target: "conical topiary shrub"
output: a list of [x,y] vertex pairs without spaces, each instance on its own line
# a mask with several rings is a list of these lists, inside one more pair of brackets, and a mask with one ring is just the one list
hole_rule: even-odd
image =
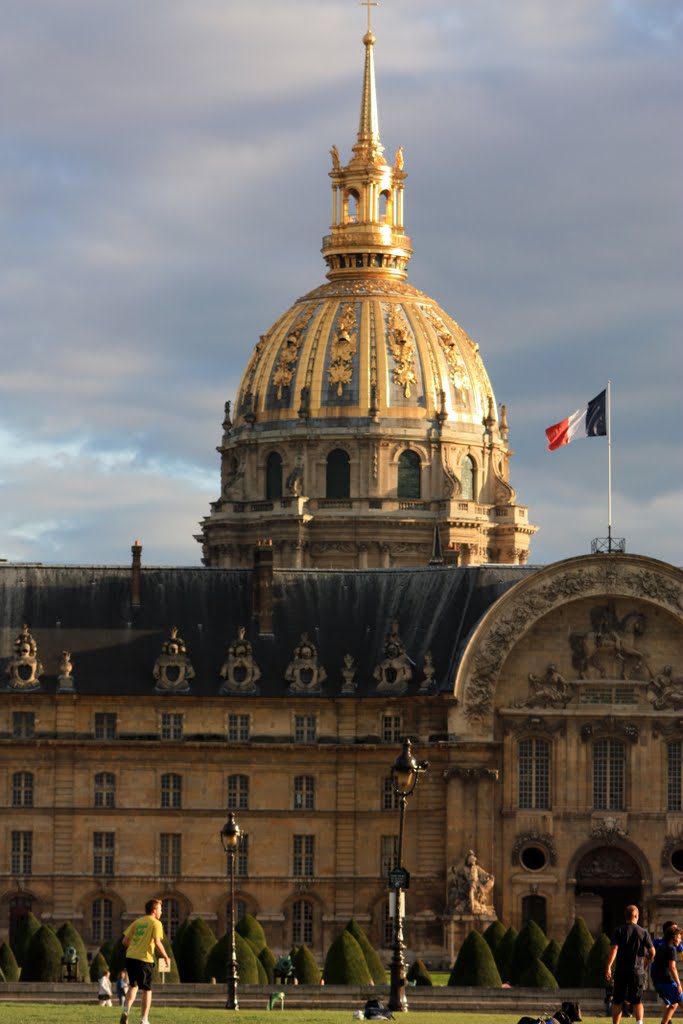
[[354,937],[361,947],[372,979],[375,984],[385,984],[386,980],[386,971],[378,954],[370,942],[365,932],[355,919],[352,917],[346,926],[346,930]]
[[[559,944],[556,940],[552,939],[548,943],[541,957],[541,960],[552,974],[555,975],[556,970],[561,948]],[[602,984],[604,985],[604,976]]]
[[[235,938],[235,946],[239,984],[244,985],[250,985],[259,984],[258,962],[251,945],[236,931]],[[209,981],[213,978],[222,985],[227,979],[227,968],[230,949],[230,936],[227,931],[210,951],[206,961],[206,971],[204,980]]]
[[255,954],[258,956],[262,949],[267,946],[267,940],[263,928],[254,916],[250,914],[244,914],[237,923],[235,927],[235,932],[244,938],[253,943]]
[[19,919],[15,928],[13,937],[10,944],[18,965],[23,966],[24,961],[27,949],[33,935],[39,930],[41,926],[40,922],[33,913],[29,912]]
[[112,978],[117,977],[121,970],[125,969],[126,949],[123,944],[123,934],[112,944],[109,956],[105,958],[108,962]]
[[611,944],[610,939],[605,933],[601,933],[592,945],[586,963],[582,983],[582,987],[597,988],[603,988],[605,984],[605,975]]
[[495,950],[494,957],[500,976],[503,982],[510,982],[510,966],[515,942],[518,932],[512,925],[506,932]]
[[555,975],[561,988],[574,988],[581,987],[587,960],[593,944],[593,940],[583,918],[577,917],[562,946]]
[[86,946],[81,935],[71,922],[65,922],[56,932],[58,938],[64,951],[69,945],[76,949],[78,957],[78,962],[77,977],[78,981],[85,981],[88,974],[88,963]]
[[407,972],[407,980],[415,983],[416,986],[433,986],[433,981],[431,975],[423,961],[420,959],[416,959]]
[[216,938],[210,927],[203,918],[194,918],[184,932],[178,958],[178,969],[182,982],[197,983],[204,982],[207,976],[207,959],[216,942]]
[[63,953],[61,944],[54,931],[46,925],[42,925],[33,935],[28,946],[21,972],[21,982],[59,982],[62,977],[62,965],[61,960]]
[[[162,937],[162,943],[169,956],[170,963],[170,967],[169,971],[164,973],[163,978],[163,983],[168,984],[176,984],[180,982],[180,976],[171,940],[164,929]],[[158,970],[159,958],[155,951],[155,965],[154,978],[155,982],[160,983],[162,979],[162,973]]]
[[521,975],[526,972],[536,958],[540,959],[548,943],[546,936],[535,921],[528,920],[516,937],[513,947],[508,980],[512,985],[519,985]]
[[490,948],[479,932],[473,930],[467,936],[461,947],[450,974],[448,986],[501,987],[500,975]]
[[111,958],[113,950],[116,944],[116,940],[113,938],[108,940],[100,946],[99,952],[100,952],[108,964],[111,964]]
[[16,982],[19,978],[19,968],[14,954],[11,948],[7,942],[0,942],[0,968],[4,974],[6,982]]
[[265,970],[268,984],[274,984],[274,970],[276,959],[271,950],[266,946],[260,951],[258,958]]
[[97,982],[102,975],[109,969],[109,966],[100,952],[97,952],[90,963],[89,974],[91,982]]
[[559,987],[556,979],[546,966],[538,957],[534,957],[530,964],[528,964],[526,970],[521,973],[518,983],[519,987],[525,987],[545,989],[556,989]]
[[506,933],[506,927],[497,919],[489,925],[483,933],[482,936],[489,946],[494,954],[496,950]]
[[189,918],[185,918],[185,920],[180,924],[172,941],[174,955],[177,963],[180,963],[182,959],[182,945],[185,933],[190,923]]
[[321,978],[321,972],[314,955],[307,945],[303,944],[297,950],[293,957],[293,961],[295,969],[295,976],[300,984],[315,985],[319,985]]
[[323,976],[326,984],[349,985],[365,985],[370,984],[372,980],[362,948],[350,932],[345,929],[332,943],[328,951],[325,962]]

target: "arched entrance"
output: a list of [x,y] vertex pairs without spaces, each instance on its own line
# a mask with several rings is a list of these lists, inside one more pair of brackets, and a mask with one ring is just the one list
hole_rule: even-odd
[[623,923],[625,907],[630,904],[641,906],[643,887],[640,867],[632,856],[625,850],[611,845],[590,849],[580,860],[576,869],[575,902],[576,916],[582,916],[593,934],[603,931],[610,937],[616,925]]

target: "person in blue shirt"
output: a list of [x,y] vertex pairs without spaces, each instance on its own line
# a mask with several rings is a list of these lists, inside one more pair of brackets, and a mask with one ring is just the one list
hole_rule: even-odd
[[665,1008],[662,1018],[662,1024],[669,1024],[679,1003],[683,1002],[683,989],[678,973],[676,961],[676,952],[681,943],[682,934],[677,925],[672,924],[665,930],[663,942],[657,948],[651,969],[651,976],[655,989],[664,1002]]

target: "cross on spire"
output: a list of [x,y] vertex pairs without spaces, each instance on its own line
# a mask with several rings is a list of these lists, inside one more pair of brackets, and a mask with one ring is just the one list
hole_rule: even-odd
[[359,0],[360,5],[368,7],[367,8],[368,28],[368,32],[371,32],[371,6],[379,6],[379,0]]

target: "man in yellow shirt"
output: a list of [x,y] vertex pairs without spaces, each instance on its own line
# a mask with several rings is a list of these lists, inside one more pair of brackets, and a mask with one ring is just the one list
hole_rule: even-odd
[[125,964],[129,979],[130,986],[126,995],[119,1024],[127,1024],[130,1009],[140,988],[141,994],[142,1024],[149,1024],[148,1015],[152,997],[152,981],[155,949],[165,959],[168,967],[170,961],[162,942],[163,930],[160,920],[162,912],[162,902],[157,899],[151,899],[145,905],[145,916],[137,919],[124,931],[123,944],[127,951]]

